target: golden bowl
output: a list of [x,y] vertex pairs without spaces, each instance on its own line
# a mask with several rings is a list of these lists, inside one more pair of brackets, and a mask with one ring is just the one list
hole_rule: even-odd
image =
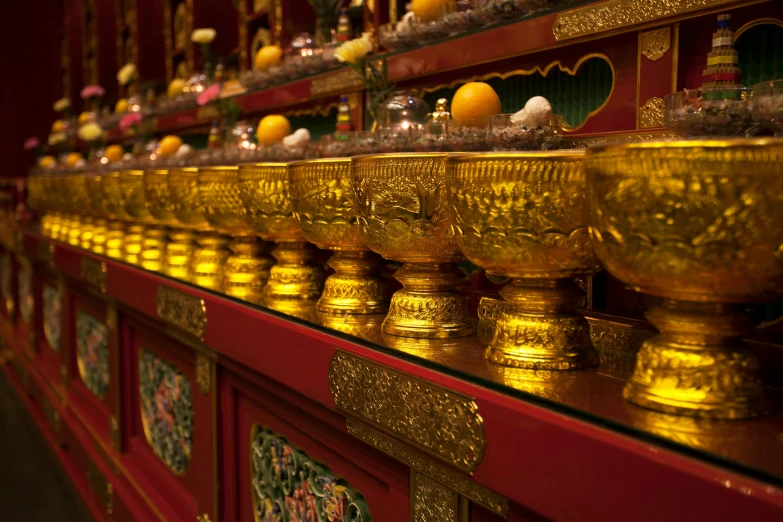
[[330,158],[300,161],[289,164],[289,175],[294,214],[305,238],[320,248],[335,252],[328,264],[336,271],[326,279],[323,292],[317,306],[318,312],[346,314],[376,314],[384,312],[388,305],[386,281],[376,275],[381,265],[377,255],[369,251],[360,233],[353,202],[351,182],[351,158]]
[[269,256],[264,255],[268,249],[266,245],[258,240],[254,231],[250,228],[245,219],[245,208],[240,197],[239,170],[237,166],[210,166],[199,168],[197,176],[200,206],[205,219],[221,233],[231,236],[232,240],[228,247],[234,253],[226,259],[223,287],[225,293],[234,297],[256,303],[261,303],[263,288],[267,282],[273,261]]
[[154,270],[160,268],[157,264],[153,267],[145,266],[143,253],[146,251],[144,245],[144,237],[147,230],[147,224],[153,223],[152,217],[146,205],[146,199],[144,191],[143,178],[144,170],[131,169],[119,171],[119,184],[122,204],[130,222],[126,227],[123,245],[123,258],[125,262]]
[[176,218],[173,211],[172,199],[171,199],[168,180],[169,169],[157,169],[148,169],[143,172],[142,181],[145,201],[149,212],[158,224],[167,225],[172,225],[176,223]]
[[405,287],[393,295],[387,317],[383,324],[383,333],[408,337],[431,338],[456,337],[472,334],[474,328],[468,313],[465,297],[454,288],[462,276],[454,264],[463,258],[454,237],[447,208],[445,188],[445,162],[447,155],[442,153],[398,153],[358,156],[352,157],[352,177],[357,216],[362,236],[369,248],[385,258],[403,262],[404,266],[394,275]]
[[143,176],[143,184],[146,203],[149,211],[157,225],[148,227],[146,234],[145,254],[147,255],[146,263],[152,269],[160,271],[172,277],[185,280],[189,280],[190,268],[194,246],[194,235],[192,231],[178,228],[178,224],[174,211],[174,205],[169,182],[169,169],[154,168],[145,170]]
[[[272,253],[278,263],[271,267],[269,278],[263,292],[264,299],[269,306],[273,305],[275,300],[308,300],[318,298],[323,287],[324,275],[322,268],[314,263],[315,249],[307,243],[294,216],[289,187],[288,167],[286,163],[258,163],[239,166],[239,191],[246,213],[245,218],[247,223],[262,239],[276,242],[277,246]],[[284,312],[289,309],[281,305],[279,309]]]
[[210,228],[208,223],[204,217],[200,204],[198,186],[197,167],[182,167],[170,169],[168,175],[168,187],[172,213],[183,227],[201,230],[206,230]]
[[583,302],[585,295],[576,282],[575,277],[593,274],[599,268],[590,243],[583,151],[479,153],[453,156],[447,161],[446,190],[457,241],[462,251],[469,260],[485,269],[488,274],[512,279],[500,292],[509,304],[498,317],[486,354],[488,359],[499,364],[535,370],[562,370],[583,368],[598,363],[598,355],[590,342],[588,322],[572,309]]
[[768,411],[757,358],[736,341],[753,330],[754,322],[743,304],[771,300],[781,295],[783,280],[783,139],[745,139],[741,140],[708,140],[630,144],[592,148],[587,155],[588,187],[591,209],[591,235],[596,253],[610,273],[636,290],[664,298],[662,304],[652,308],[646,316],[662,333],[644,342],[638,356],[635,370],[624,390],[624,397],[636,404],[666,413],[721,418],[740,418],[764,414]]
[[106,254],[106,249],[107,233],[108,233],[105,208],[102,188],[104,172],[97,172],[85,178],[85,184],[91,213],[95,216],[92,232],[92,239],[90,247],[93,252],[100,255]]

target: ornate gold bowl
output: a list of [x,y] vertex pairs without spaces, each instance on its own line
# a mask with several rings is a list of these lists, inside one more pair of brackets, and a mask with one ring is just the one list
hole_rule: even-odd
[[624,389],[624,396],[633,403],[666,413],[722,418],[742,418],[765,414],[769,409],[760,376],[758,360],[738,340],[753,330],[754,321],[743,305],[777,298],[783,287],[783,140],[756,139],[752,140],[713,140],[630,144],[592,148],[587,155],[588,187],[591,209],[591,233],[595,251],[610,273],[636,290],[664,299],[646,314],[661,334],[645,341],[637,357],[636,369]]
[[457,242],[467,258],[485,269],[489,275],[509,277],[510,281],[500,292],[507,304],[499,315],[486,354],[488,359],[499,364],[535,370],[561,370],[583,368],[598,363],[598,355],[590,342],[588,322],[572,309],[583,302],[585,295],[574,278],[593,274],[599,267],[593,253],[588,230],[588,213],[583,151],[556,151],[465,154],[452,157],[447,162],[446,189]]
[[70,218],[68,228],[68,234],[61,239],[73,246],[80,246],[82,233],[84,229],[84,216],[86,196],[83,184],[83,180],[84,172],[74,171],[65,175],[64,181],[67,192],[65,196],[66,207],[69,213]]
[[168,228],[176,223],[176,219],[173,213],[168,184],[168,169],[145,169],[142,176],[142,188],[147,209],[150,214],[152,221],[146,228],[143,239],[142,260],[142,265],[145,269],[171,274],[166,253],[169,251]]
[[153,220],[146,203],[143,180],[144,171],[136,169],[120,170],[119,181],[122,204],[131,221],[127,226],[123,246],[124,250],[123,259],[128,263],[138,265],[150,270],[160,270],[160,248],[156,249],[154,263],[149,263],[148,252],[145,248],[145,236],[148,229],[147,225],[152,224]]
[[388,308],[387,283],[376,274],[380,266],[378,256],[369,251],[360,233],[353,202],[351,182],[351,158],[332,158],[300,161],[289,164],[289,175],[294,214],[305,238],[320,248],[332,250],[334,254],[328,263],[336,272],[326,279],[323,292],[317,304],[318,312],[346,314],[376,314],[384,312]]
[[120,171],[112,171],[102,175],[101,183],[102,187],[102,197],[103,213],[107,220],[107,228],[105,248],[107,257],[117,259],[122,259],[124,254],[125,226],[124,221],[130,219],[124,208],[124,203],[120,186]]
[[264,286],[268,279],[273,260],[265,254],[268,249],[267,245],[257,239],[256,233],[251,229],[245,220],[245,209],[239,194],[239,171],[237,166],[212,166],[200,168],[197,174],[200,205],[204,216],[208,222],[220,232],[233,238],[228,246],[232,253],[226,260],[222,290],[228,295],[255,303],[260,303]]
[[263,292],[264,303],[285,313],[290,307],[283,306],[289,301],[306,300],[318,298],[323,287],[324,275],[322,268],[313,262],[315,250],[306,241],[293,214],[293,209],[289,188],[288,168],[286,163],[258,163],[239,166],[239,194],[246,212],[245,221],[263,240],[276,242],[277,246],[272,253],[277,262],[271,268],[269,278]]
[[104,173],[100,172],[96,172],[85,177],[85,187],[87,195],[88,207],[94,217],[92,229],[92,236],[89,248],[95,253],[101,255],[106,254],[107,227],[106,215],[104,209],[102,186]]
[[357,216],[362,235],[368,247],[385,258],[403,262],[404,266],[394,275],[405,287],[393,295],[387,317],[383,324],[383,332],[404,337],[437,338],[465,336],[473,333],[473,324],[468,314],[465,297],[454,288],[462,276],[454,264],[463,258],[454,238],[447,209],[445,189],[445,153],[396,153],[352,157],[352,176]]

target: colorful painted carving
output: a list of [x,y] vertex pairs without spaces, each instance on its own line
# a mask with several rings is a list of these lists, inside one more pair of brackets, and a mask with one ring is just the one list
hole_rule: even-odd
[[21,317],[26,324],[30,325],[34,306],[34,297],[32,291],[32,269],[26,264],[20,264],[20,268],[18,276],[19,305]]
[[362,495],[350,488],[346,481],[336,478],[327,466],[314,461],[304,452],[293,448],[284,438],[259,425],[254,425],[251,452],[252,463],[251,474],[255,520],[261,522],[371,522],[369,508]]
[[183,474],[187,469],[191,458],[193,429],[193,405],[190,381],[177,368],[148,351],[140,349],[139,364],[139,383],[141,418],[146,439],[156,455],[176,474]]
[[62,297],[59,288],[52,284],[45,284],[43,291],[43,327],[45,337],[50,347],[57,352],[60,352],[61,330],[61,323]]
[[99,398],[105,397],[110,382],[109,353],[108,345],[109,333],[108,325],[91,315],[82,311],[78,311],[76,321],[77,364],[82,381],[89,390]]

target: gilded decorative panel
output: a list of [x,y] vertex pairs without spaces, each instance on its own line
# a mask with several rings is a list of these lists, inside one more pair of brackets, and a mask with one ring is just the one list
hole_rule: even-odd
[[346,481],[335,477],[328,467],[311,459],[305,452],[294,448],[282,437],[259,425],[254,425],[251,443],[251,477],[254,513],[256,522],[371,522],[369,507],[360,493],[352,489]]
[[641,34],[641,53],[647,58],[652,61],[657,61],[669,51],[671,43],[671,29],[668,27],[645,32]]
[[412,507],[411,522],[458,522],[459,498],[457,493],[426,475],[412,471],[411,476],[411,501]]
[[14,299],[12,291],[11,255],[7,252],[0,257],[0,291],[5,304],[8,315],[12,315],[14,308]]
[[32,287],[32,270],[28,261],[22,261],[20,265],[18,276],[18,282],[19,302],[20,314],[23,320],[26,324],[30,325],[34,308],[34,297]]
[[647,128],[662,127],[664,124],[664,100],[657,97],[653,97],[646,102],[639,110],[639,124],[640,128]]
[[338,408],[411,443],[426,452],[467,472],[472,472],[482,459],[486,443],[483,428],[483,422],[474,399],[338,350],[335,354],[331,364],[329,377],[332,394]]
[[57,352],[60,352],[61,332],[62,306],[62,294],[59,288],[53,284],[46,284],[43,289],[43,328],[45,337],[50,347]]
[[77,364],[82,381],[91,392],[99,398],[105,397],[110,382],[109,349],[108,345],[109,337],[109,330],[108,325],[86,312],[78,311],[76,319],[76,330]]
[[173,289],[163,285],[159,285],[156,292],[156,308],[157,314],[160,319],[181,329],[202,340],[205,333],[207,320],[206,313],[206,306],[204,300],[196,297]]
[[145,436],[154,453],[176,474],[184,474],[190,462],[192,451],[193,423],[193,405],[190,381],[173,365],[161,359],[154,354],[145,350],[139,350],[139,386],[141,418]]

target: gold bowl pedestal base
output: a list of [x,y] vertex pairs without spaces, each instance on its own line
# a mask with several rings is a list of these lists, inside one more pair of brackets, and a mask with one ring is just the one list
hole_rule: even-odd
[[69,245],[79,247],[81,244],[80,238],[81,238],[83,226],[83,218],[80,216],[72,216],[70,223],[70,226],[68,230],[68,235],[64,239]]
[[63,214],[61,218],[59,227],[57,228],[57,232],[54,238],[57,240],[64,242],[67,242],[69,235],[72,223],[72,219],[71,215],[67,214]]
[[106,240],[105,245],[105,252],[107,256],[113,259],[122,259],[123,257],[125,232],[125,225],[119,221],[109,221],[107,224]]
[[474,330],[473,322],[469,316],[465,297],[454,289],[461,274],[453,263],[407,263],[395,273],[395,277],[403,284],[404,288],[396,292],[392,296],[388,314],[382,325],[382,331],[387,334],[405,337],[426,338],[445,338],[465,336],[472,334]]
[[266,302],[284,300],[314,300],[320,296],[324,283],[324,273],[322,268],[313,262],[315,251],[312,246],[304,242],[281,242],[271,254],[278,262],[271,267],[268,280],[263,292],[263,297]]
[[87,250],[91,250],[94,233],[94,222],[93,218],[85,217],[82,222],[81,233],[79,237],[79,246],[83,249]]
[[95,254],[102,255],[106,254],[107,228],[107,222],[103,219],[95,219],[92,229],[92,238],[90,248]]
[[56,212],[51,215],[51,219],[49,227],[49,237],[55,240],[59,238],[61,228],[63,220],[61,212]]
[[141,254],[143,247],[143,236],[145,232],[145,225],[131,224],[126,227],[123,243],[123,248],[122,259],[127,263],[135,265],[140,265],[141,259]]
[[170,277],[186,281],[190,281],[191,269],[195,247],[195,233],[188,230],[173,230],[169,232],[169,241],[165,248],[163,266],[164,273]]
[[227,295],[256,304],[261,304],[263,289],[269,278],[270,269],[275,262],[270,256],[261,255],[268,251],[268,245],[260,241],[254,236],[237,236],[231,241],[228,246],[232,253],[225,263],[224,291]]
[[701,303],[665,300],[663,304],[650,309],[646,317],[661,331],[659,335],[644,342],[638,354],[635,368],[623,391],[623,396],[634,404],[665,413],[701,417],[732,419],[755,417],[769,413],[772,409],[764,393],[758,359],[738,341],[753,329],[755,323],[741,305]]
[[198,245],[193,254],[193,263],[191,269],[191,280],[193,284],[215,291],[223,291],[223,285],[226,262],[231,254],[227,247],[229,241],[226,237],[214,232],[200,233],[196,239]]
[[512,367],[536,370],[569,370],[585,368],[598,364],[599,357],[590,340],[588,322],[572,309],[583,301],[585,294],[573,279],[513,279],[500,292],[507,303],[498,315],[493,336],[486,351],[486,358],[493,362]]
[[142,250],[140,254],[140,263],[143,268],[150,271],[160,272],[165,273],[165,251],[168,240],[165,227],[161,226],[150,226],[145,229],[142,240]]
[[388,307],[387,285],[384,279],[375,275],[380,265],[378,255],[368,251],[353,251],[335,250],[334,254],[327,263],[336,271],[326,279],[322,295],[318,301],[317,308],[318,312],[334,314],[379,314],[385,312]]

